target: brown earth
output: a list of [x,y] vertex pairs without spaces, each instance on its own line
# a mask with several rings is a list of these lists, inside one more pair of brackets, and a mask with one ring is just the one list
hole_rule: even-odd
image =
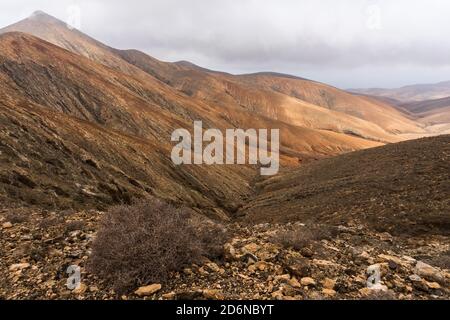
[[[355,226],[349,227],[294,223],[284,224],[265,224],[246,226],[234,223],[227,226],[231,233],[231,239],[225,246],[226,255],[222,260],[214,261],[207,260],[171,274],[169,281],[161,284],[161,289],[143,296],[130,292],[120,296],[111,290],[111,286],[87,272],[86,268],[99,220],[103,213],[94,210],[80,211],[46,211],[23,208],[0,211],[0,299],[49,299],[53,300],[70,299],[84,300],[133,299],[167,300],[180,299],[254,299],[302,300],[343,299],[448,299],[450,294],[449,287],[450,250],[448,237],[428,234],[423,236],[399,237]],[[298,230],[302,232],[316,228],[322,231],[335,230],[329,235],[296,244],[296,248],[281,245],[276,239],[277,234]],[[67,267],[75,264],[81,268],[81,286],[73,291],[67,288]],[[367,288],[368,275],[366,271],[369,266],[378,266],[381,271],[382,290],[372,290]],[[5,227],[7,219],[15,222]]]

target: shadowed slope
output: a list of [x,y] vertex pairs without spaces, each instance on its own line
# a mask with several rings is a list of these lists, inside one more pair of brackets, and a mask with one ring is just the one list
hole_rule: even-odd
[[248,202],[241,212],[249,223],[309,220],[318,222],[348,225],[365,225],[376,230],[405,234],[432,232],[448,234],[450,229],[450,201],[448,197],[450,190],[450,135],[414,140],[356,152],[316,162],[303,167],[263,181],[257,185],[259,191],[254,199]]

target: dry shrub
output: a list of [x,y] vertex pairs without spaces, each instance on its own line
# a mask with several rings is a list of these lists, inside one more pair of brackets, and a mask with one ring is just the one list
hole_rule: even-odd
[[24,212],[16,211],[17,212],[12,212],[6,215],[6,221],[8,221],[14,224],[20,224],[29,221],[29,216],[28,214]]
[[55,227],[63,223],[64,223],[64,219],[63,219],[60,217],[46,217],[41,220],[38,225],[40,229],[46,230],[50,228]]
[[132,205],[122,205],[110,209],[102,218],[97,236],[93,243],[92,252],[88,266],[90,271],[109,283],[119,294],[149,283],[164,283],[168,278],[170,272],[180,270],[187,265],[197,262],[203,255],[207,255],[206,250],[210,248],[205,243],[205,239],[213,239],[210,231],[200,230],[196,231],[190,221],[190,215],[185,209],[178,209],[158,199],[152,198],[145,200],[141,200]]
[[83,221],[71,221],[66,223],[66,227],[65,228],[67,233],[73,232],[74,231],[83,230],[86,225],[87,224]]
[[207,222],[203,221],[202,223],[193,224],[201,244],[202,250],[202,255],[210,259],[222,259],[224,252],[224,244],[231,238],[228,232],[222,225],[212,222]]
[[337,228],[330,226],[324,225],[319,226],[295,226],[291,229],[283,231],[278,232],[274,237],[273,241],[280,244],[286,248],[292,248],[295,250],[299,250],[306,247],[310,246],[313,242],[323,240],[330,240],[336,237],[338,233]]

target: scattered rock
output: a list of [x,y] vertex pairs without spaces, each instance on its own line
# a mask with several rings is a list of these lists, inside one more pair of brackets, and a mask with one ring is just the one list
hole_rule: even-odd
[[14,227],[12,226],[14,225],[10,222],[6,222],[2,224],[2,228],[7,229]]
[[220,290],[210,289],[206,289],[202,291],[204,298],[212,300],[222,300],[224,299],[224,295],[223,294]]
[[322,282],[323,288],[326,289],[334,290],[336,284],[336,280],[333,280],[329,278],[325,278]]
[[303,277],[300,281],[301,285],[304,286],[314,286],[316,285],[316,281],[313,278],[309,277]]
[[162,298],[167,300],[171,300],[175,298],[176,297],[176,293],[172,291],[173,292],[166,293],[162,295]]
[[322,290],[322,294],[324,294],[326,296],[331,297],[335,295],[336,295],[336,291],[332,289],[329,289],[325,288]]
[[283,274],[285,275],[281,275],[275,276],[274,280],[278,282],[286,282],[290,279],[290,275],[288,274]]
[[260,246],[254,243],[250,243],[250,244],[245,245],[242,249],[244,253],[250,253],[255,254],[260,248]]
[[427,264],[421,261],[418,261],[414,269],[416,274],[429,280],[438,282],[439,283],[443,283],[445,280],[444,276],[438,269]]
[[87,289],[87,286],[83,283],[81,283],[71,292],[76,295],[81,295],[85,293]]
[[224,258],[228,261],[232,261],[237,260],[240,258],[236,255],[236,251],[232,244],[228,243],[227,242],[224,246]]
[[289,279],[287,283],[294,288],[300,288],[302,287],[300,282],[294,277],[290,279]]
[[217,264],[213,262],[209,262],[211,263],[207,263],[206,265],[211,271],[216,272],[218,273],[221,270]]
[[148,296],[150,296],[157,292],[162,288],[161,284],[153,284],[151,285],[145,286],[138,288],[135,292],[135,294],[141,297]]
[[301,249],[300,252],[304,257],[311,258],[314,254],[314,253],[310,248],[306,247],[305,247]]
[[9,267],[9,271],[11,271],[12,272],[26,269],[30,267],[30,264],[28,263],[17,263],[19,264],[14,264]]

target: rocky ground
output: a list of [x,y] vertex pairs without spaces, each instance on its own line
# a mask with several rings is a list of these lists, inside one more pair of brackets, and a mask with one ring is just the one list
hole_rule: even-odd
[[[174,273],[166,284],[152,284],[123,296],[116,295],[107,285],[85,270],[97,223],[103,213],[96,211],[73,211],[55,212],[26,209],[0,210],[0,299],[228,299],[450,299],[450,244],[448,237],[438,236],[399,238],[386,233],[378,233],[355,226],[305,226],[300,223],[276,224],[262,224],[254,226],[246,226],[235,223],[227,226],[231,233],[230,241],[225,245],[225,257],[220,261],[205,261],[200,265],[192,265],[180,272]],[[301,243],[294,248],[279,243],[280,236],[298,228],[310,229],[332,228],[333,232]],[[67,288],[67,268],[71,265],[78,265],[81,269],[81,285],[72,291]],[[381,283],[374,289],[367,289],[367,267],[376,265],[381,271]]]

